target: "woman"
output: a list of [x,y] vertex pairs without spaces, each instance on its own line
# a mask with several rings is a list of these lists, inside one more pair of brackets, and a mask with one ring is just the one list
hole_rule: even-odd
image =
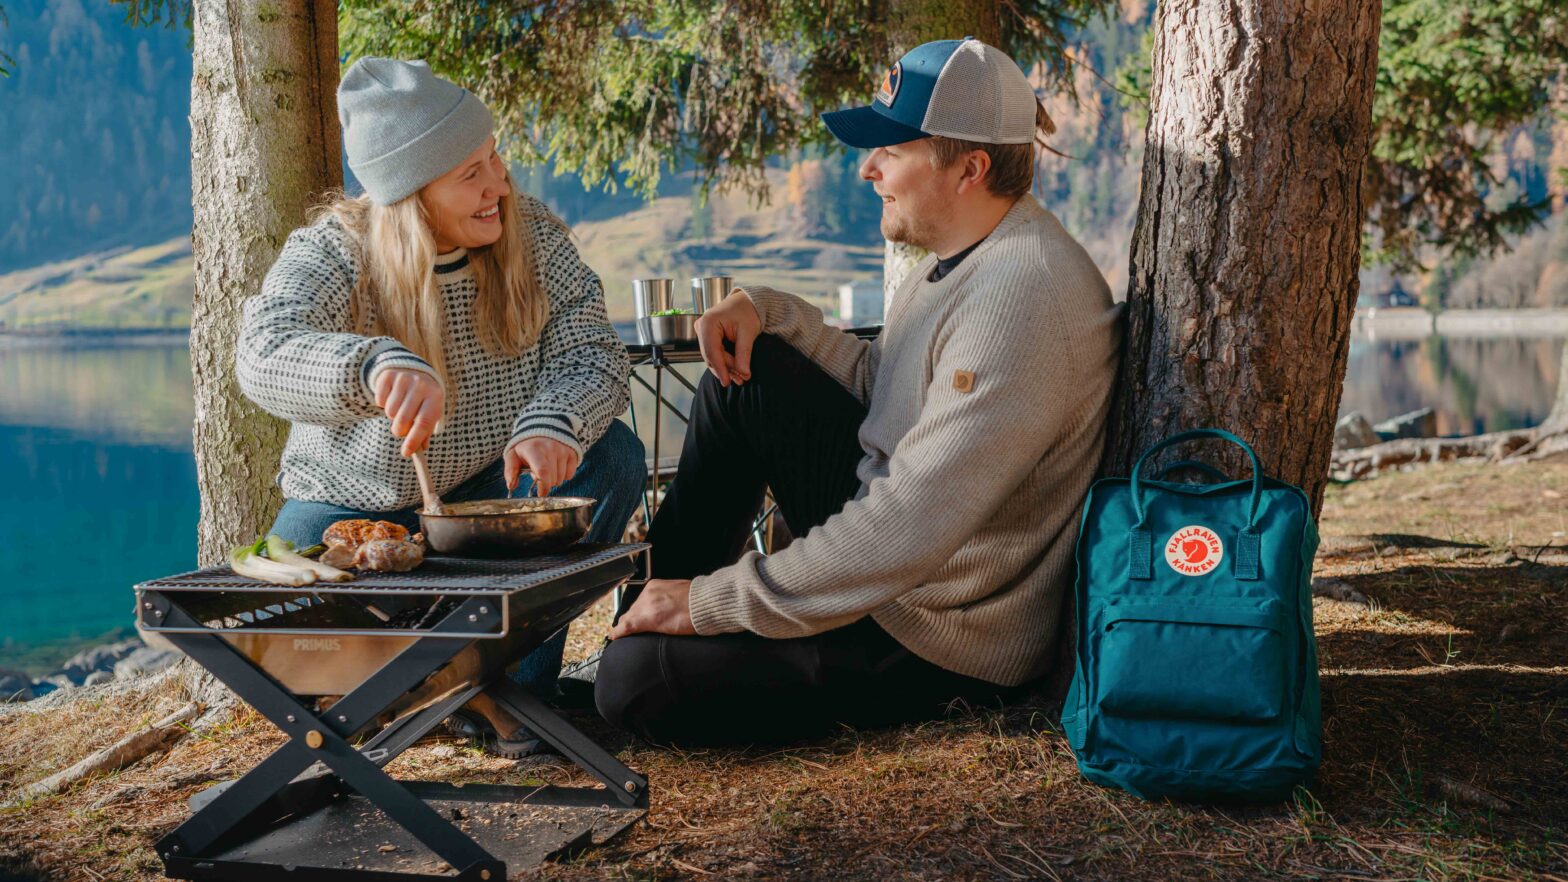
[[[265,410],[292,422],[278,478],[286,501],[271,531],[301,546],[317,543],[326,527],[340,519],[366,517],[417,526],[418,483],[408,455],[424,449],[436,491],[447,501],[555,492],[598,499],[589,541],[618,542],[644,486],[643,447],[633,433],[615,419],[628,405],[626,351],[608,321],[599,278],[581,262],[563,224],[535,199],[514,192],[496,150],[490,113],[475,95],[432,74],[425,63],[365,57],[344,75],[337,96],[348,162],[366,195],[337,198],[318,208],[311,224],[291,234],[257,295],[246,300],[236,363],[241,391]],[[543,696],[553,693],[565,638],[564,630],[524,660],[516,679]],[[499,752],[522,755],[540,746],[527,730],[502,729]],[[498,711],[482,702],[475,706],[495,723]],[[478,735],[482,721],[470,716],[466,724]]]

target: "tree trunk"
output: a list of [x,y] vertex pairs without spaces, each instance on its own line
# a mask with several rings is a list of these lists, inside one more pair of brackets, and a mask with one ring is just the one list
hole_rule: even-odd
[[[1000,3],[995,0],[897,0],[889,11],[889,60],[898,59],[915,47],[931,41],[972,37],[993,46],[999,45],[1001,40]],[[884,266],[884,317],[890,312],[894,294],[909,272],[927,253],[923,248],[889,241],[885,243]]]
[[1564,345],[1560,355],[1559,380],[1555,391],[1553,404],[1549,413],[1537,430],[1540,435],[1568,433],[1568,345]]
[[[1210,425],[1231,430],[1254,445],[1268,474],[1303,487],[1318,512],[1327,480],[1335,421],[1346,366],[1364,219],[1363,173],[1369,154],[1371,111],[1381,7],[1377,0],[1169,0],[1159,6],[1140,201],[1131,255],[1126,341],[1105,471],[1125,475],[1146,446],[1183,429]],[[1216,446],[1202,452],[1233,474],[1247,473],[1243,454]]]
[[338,79],[336,5],[298,0],[197,0],[194,7],[193,70],[191,111],[195,289],[190,342],[195,389],[194,443],[201,500],[198,555],[204,565],[220,560],[231,546],[250,541],[269,524],[281,501],[274,478],[288,427],[243,399],[234,380],[234,347],[243,299],[256,292],[289,232],[304,223],[306,209],[325,189],[342,185],[340,139],[334,98]]

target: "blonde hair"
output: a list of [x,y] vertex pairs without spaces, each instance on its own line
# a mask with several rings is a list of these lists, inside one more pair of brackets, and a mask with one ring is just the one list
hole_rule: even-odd
[[[444,339],[448,332],[443,299],[434,277],[436,246],[428,215],[417,193],[385,207],[374,204],[368,196],[349,197],[340,190],[329,192],[310,214],[312,224],[328,216],[335,217],[358,245],[360,273],[350,300],[350,326],[354,333],[391,336],[434,367],[448,389],[449,400],[457,393],[447,381]],[[516,357],[535,344],[549,318],[549,300],[537,274],[538,244],[523,232],[524,220],[538,216],[565,229],[564,223],[547,211],[520,211],[515,190],[500,199],[501,236],[493,244],[467,251],[478,291],[473,312],[475,330],[482,346],[490,353]]]

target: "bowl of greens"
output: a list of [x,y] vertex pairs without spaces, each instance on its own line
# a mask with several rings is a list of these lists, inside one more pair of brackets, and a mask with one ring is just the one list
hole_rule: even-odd
[[689,310],[676,308],[656,311],[638,320],[638,332],[642,342],[657,345],[670,345],[693,342],[696,338],[694,326],[697,316]]

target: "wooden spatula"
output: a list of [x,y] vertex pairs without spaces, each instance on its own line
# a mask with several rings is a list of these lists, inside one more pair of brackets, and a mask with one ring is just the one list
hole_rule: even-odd
[[426,514],[439,515],[443,513],[442,504],[434,488],[422,450],[411,454],[424,502],[424,509]]

